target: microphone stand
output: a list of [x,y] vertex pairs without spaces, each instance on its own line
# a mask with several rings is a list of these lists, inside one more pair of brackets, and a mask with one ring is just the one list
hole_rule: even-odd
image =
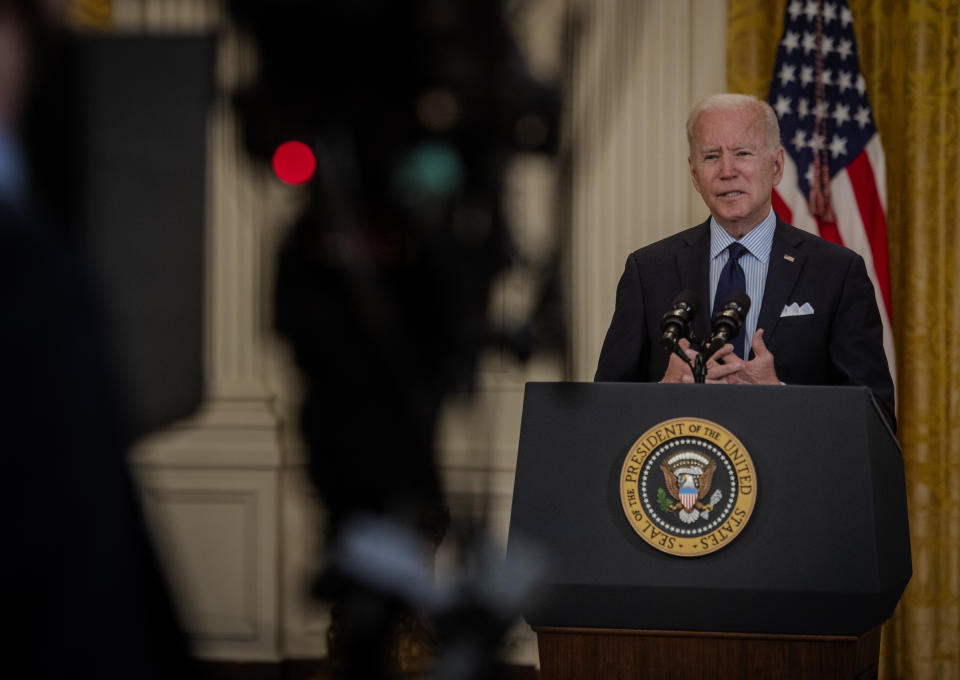
[[679,357],[691,368],[695,383],[701,384],[705,383],[707,371],[706,360],[702,353],[698,352],[694,361],[691,361],[676,342],[670,345],[670,351]]
[[706,361],[701,353],[698,353],[693,363],[692,370],[695,384],[704,384],[706,380],[707,369],[706,365]]
[[[688,363],[691,367],[695,384],[704,384],[706,380],[707,369],[706,364],[706,360],[703,355],[702,348],[702,344],[691,329],[690,336],[691,345],[698,350],[695,359],[692,363],[688,361]],[[709,342],[706,344],[709,346]]]
[[691,366],[695,383],[702,384],[706,383],[707,367],[707,362],[725,343],[726,335],[714,335],[700,345],[697,356]]

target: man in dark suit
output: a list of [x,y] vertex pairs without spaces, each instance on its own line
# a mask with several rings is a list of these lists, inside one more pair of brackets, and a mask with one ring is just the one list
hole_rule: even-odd
[[[616,309],[602,348],[595,379],[599,381],[694,382],[690,367],[661,346],[661,318],[679,291],[694,290],[702,303],[693,325],[696,337],[708,337],[710,316],[729,294],[730,282],[754,301],[739,337],[718,351],[708,362],[708,381],[755,384],[863,385],[869,387],[891,425],[895,427],[894,391],[882,343],[882,323],[863,259],[854,252],[784,223],[772,212],[771,193],[782,177],[784,158],[776,115],[767,104],[748,95],[712,95],[695,107],[687,122],[691,179],[712,214],[705,223],[631,253],[617,289]],[[680,343],[691,359],[695,354],[685,339]]]

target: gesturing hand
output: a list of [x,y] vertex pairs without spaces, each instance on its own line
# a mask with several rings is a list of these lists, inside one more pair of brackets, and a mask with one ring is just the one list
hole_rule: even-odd
[[[732,370],[723,373],[727,383],[736,384],[757,384],[776,385],[781,384],[775,371],[773,354],[768,350],[763,340],[763,329],[758,329],[753,336],[751,344],[755,355],[751,361],[744,361],[735,355],[731,354],[732,359],[728,362]],[[726,368],[728,364],[726,363],[721,368]],[[725,357],[725,362],[729,360]]]
[[[721,383],[725,384],[732,381],[728,377],[740,370],[742,366],[746,363],[734,353],[734,346],[728,342],[720,348],[706,363],[707,373],[706,379],[707,383]],[[721,359],[724,363],[719,363]]]
[[[661,382],[664,383],[679,383],[681,382],[690,383],[694,382],[692,371],[689,365],[681,360],[675,353],[671,353],[666,371]],[[678,344],[691,361],[695,358],[697,354],[694,350],[690,349],[690,344],[687,339],[681,338]]]

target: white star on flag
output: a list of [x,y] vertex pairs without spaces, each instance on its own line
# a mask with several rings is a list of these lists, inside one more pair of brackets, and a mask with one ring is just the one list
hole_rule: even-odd
[[832,117],[836,122],[838,127],[842,126],[845,123],[850,121],[849,110],[849,106],[847,105],[838,103],[835,107]]
[[840,90],[841,94],[851,87],[852,87],[852,76],[849,72],[845,71],[840,71],[839,78],[837,84]]
[[794,72],[796,68],[785,63],[784,64],[779,74],[779,77],[781,80],[782,85],[786,85],[790,82],[792,82],[795,78]]
[[828,24],[837,18],[836,13],[837,8],[835,4],[831,3],[825,3],[824,7],[823,16],[824,22]]
[[775,110],[780,118],[787,114],[791,113],[791,102],[789,98],[781,96],[782,97],[778,97],[777,102],[774,107]]
[[849,40],[841,40],[839,46],[835,50],[841,57],[841,59],[845,61],[850,55],[852,50],[852,42]]
[[834,158],[847,154],[846,147],[846,139],[838,136],[835,134],[830,143],[829,149]]
[[786,49],[788,54],[792,52],[793,50],[798,48],[799,44],[799,34],[792,32],[787,32],[783,39],[782,43]]

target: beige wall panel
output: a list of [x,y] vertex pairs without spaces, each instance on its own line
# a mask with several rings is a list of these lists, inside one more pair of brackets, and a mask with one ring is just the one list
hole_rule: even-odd
[[150,468],[137,468],[143,506],[162,556],[184,625],[196,653],[203,658],[269,660],[277,658],[278,609],[276,556],[279,546],[276,520],[278,495],[278,475],[269,471],[179,470]]
[[281,568],[282,626],[282,654],[288,658],[319,658],[327,655],[326,633],[330,622],[330,607],[314,600],[310,592],[313,580],[317,576],[323,557],[323,534],[325,518],[317,496],[307,476],[306,470],[300,466],[283,469],[281,476],[282,511],[281,532],[283,542]]

